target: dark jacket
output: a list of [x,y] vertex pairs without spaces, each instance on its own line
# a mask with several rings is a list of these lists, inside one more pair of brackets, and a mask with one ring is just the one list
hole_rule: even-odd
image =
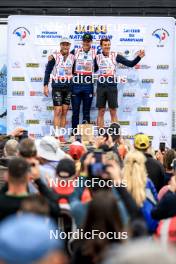
[[[8,185],[7,183],[1,188],[0,193],[0,221],[1,221],[7,217],[18,212],[20,208],[23,201],[32,194],[28,193],[27,195],[21,196],[7,195],[6,193],[8,189]],[[36,181],[35,179],[35,184],[36,184],[41,195],[45,197],[48,203],[50,211],[49,214],[52,219],[57,223],[60,211],[60,209],[57,203],[57,200],[58,196],[53,193],[43,182],[41,179],[37,179]]]
[[170,191],[168,191],[159,202],[157,206],[152,210],[152,217],[157,220],[159,220],[169,218],[175,216],[176,216],[176,193],[174,193]]
[[145,156],[147,160],[146,163],[146,167],[148,175],[148,176],[152,181],[153,182],[155,187],[157,191],[158,192],[164,185],[165,174],[164,173],[164,168],[161,163],[153,158],[150,154],[146,153],[145,152]]

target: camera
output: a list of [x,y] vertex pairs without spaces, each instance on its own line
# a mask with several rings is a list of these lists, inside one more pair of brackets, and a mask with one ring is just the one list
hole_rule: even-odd
[[28,138],[28,131],[26,130],[24,130],[22,134],[23,135],[18,136],[19,141],[23,140],[24,139]]

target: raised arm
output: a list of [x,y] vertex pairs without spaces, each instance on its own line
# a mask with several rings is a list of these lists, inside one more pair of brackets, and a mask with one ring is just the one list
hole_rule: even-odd
[[134,67],[141,59],[142,58],[145,56],[145,52],[141,50],[142,51],[137,52],[137,57],[133,60],[129,60],[122,56],[123,55],[118,54],[116,58],[117,63],[120,63],[128,67]]

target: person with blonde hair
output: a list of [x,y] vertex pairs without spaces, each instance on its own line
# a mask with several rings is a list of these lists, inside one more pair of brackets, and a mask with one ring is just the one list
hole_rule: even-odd
[[123,177],[127,184],[127,189],[132,196],[136,203],[140,208],[146,222],[148,229],[149,233],[153,233],[155,230],[157,226],[157,221],[153,220],[151,216],[151,211],[153,208],[157,203],[157,193],[155,188],[152,182],[148,177],[145,165],[146,159],[144,155],[139,151],[134,150],[128,153],[126,156],[124,163]]

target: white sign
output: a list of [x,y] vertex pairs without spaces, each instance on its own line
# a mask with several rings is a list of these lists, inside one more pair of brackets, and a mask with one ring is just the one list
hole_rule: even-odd
[[[159,141],[165,141],[167,146],[171,147],[172,113],[173,82],[174,78],[173,72],[174,66],[175,21],[173,18],[137,17],[103,17],[39,16],[9,16],[8,55],[8,131],[17,126],[25,127],[33,136],[40,137],[49,132],[52,124],[53,116],[51,94],[48,98],[43,95],[43,78],[48,56],[54,51],[59,48],[59,42],[61,37],[70,37],[72,44],[71,49],[75,47],[80,47],[82,35],[86,32],[91,32],[93,36],[93,47],[100,51],[100,39],[106,36],[111,40],[112,50],[120,53],[128,59],[134,59],[138,50],[144,48],[146,55],[134,68],[128,68],[118,64],[117,74],[128,77],[128,82],[125,84],[118,84],[118,100],[119,104],[118,117],[122,127],[123,132],[130,140],[137,132],[142,132],[146,133],[153,138],[153,146],[158,149]],[[94,98],[91,113],[91,119],[92,123],[96,123],[97,111]],[[110,123],[110,116],[107,110],[105,119],[106,125]],[[70,109],[68,117],[68,126],[70,126],[72,112]]]

